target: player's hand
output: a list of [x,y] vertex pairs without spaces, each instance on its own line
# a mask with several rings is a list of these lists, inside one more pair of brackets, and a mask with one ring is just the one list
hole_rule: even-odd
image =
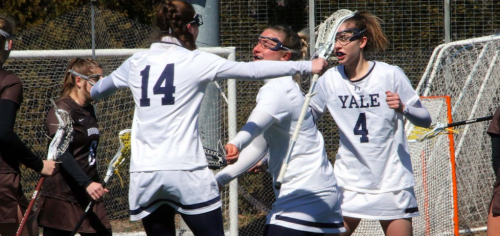
[[41,174],[44,176],[48,176],[52,175],[55,169],[55,161],[43,160],[43,167],[41,171]]
[[109,190],[105,188],[103,188],[101,184],[96,182],[92,182],[86,189],[87,192],[91,197],[94,201],[97,200],[103,196],[105,192],[106,193],[110,191]]
[[265,172],[267,168],[267,165],[263,164],[262,160],[261,162],[260,160],[258,163],[253,166],[253,167],[248,170],[248,172],[252,173],[256,173]]
[[317,58],[312,60],[312,66],[311,73],[313,74],[317,74],[321,75],[326,71],[328,66],[328,62],[325,59],[321,58]]
[[224,189],[223,186],[218,183],[217,183],[219,191],[219,194],[222,193],[223,189]]
[[400,98],[398,93],[394,93],[390,91],[386,91],[386,95],[387,95],[386,101],[389,107],[390,108],[395,110],[396,112],[403,113],[403,112],[405,108],[405,104],[401,102]]
[[226,159],[228,164],[231,164],[235,163],[238,159],[240,152],[236,146],[228,143],[228,144],[225,145],[226,155]]

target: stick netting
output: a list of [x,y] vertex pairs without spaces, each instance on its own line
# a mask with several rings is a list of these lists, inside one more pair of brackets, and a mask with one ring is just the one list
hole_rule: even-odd
[[[454,195],[454,190],[456,186],[454,169],[453,135],[437,135],[436,137],[420,142],[410,142],[409,145],[415,183],[414,188],[417,200],[420,216],[412,218],[413,224],[413,232],[414,236],[449,235],[454,234],[456,202],[456,195]],[[433,122],[448,123],[451,121],[448,115],[451,111],[449,104],[449,97],[443,96],[439,97],[421,97],[422,103],[428,110],[431,115]],[[359,236],[378,235],[384,235],[382,229],[378,220],[362,220],[359,226],[353,235]],[[409,125],[408,135],[409,139],[417,133],[423,132],[419,127]]]
[[[416,90],[426,96],[436,96],[449,95],[451,99],[451,111],[453,122],[491,115],[498,105],[500,90],[500,65],[497,60],[500,48],[500,36],[486,36],[488,37],[477,38],[444,44],[437,47],[431,58],[428,68]],[[492,188],[494,181],[494,175],[491,163],[491,145],[489,136],[485,132],[490,122],[480,122],[457,127],[458,134],[454,134],[455,144],[454,150],[456,158],[457,193],[459,226],[461,233],[477,229],[485,229]],[[434,168],[441,168],[439,165]]]

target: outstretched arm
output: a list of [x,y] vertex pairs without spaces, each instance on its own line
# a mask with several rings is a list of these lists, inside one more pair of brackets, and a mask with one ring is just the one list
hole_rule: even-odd
[[318,74],[322,73],[328,64],[324,59],[319,58],[312,61],[289,61],[285,62],[279,61],[261,61],[244,63],[242,62],[226,61],[217,72],[216,78],[228,79],[229,78],[236,78],[248,80],[259,80],[284,76],[289,75],[293,75],[297,73],[301,74],[305,74],[309,73]]
[[91,93],[91,97],[95,100],[99,100],[107,97],[115,93],[118,89],[128,87],[128,77],[130,69],[129,58],[117,69],[108,76],[104,78],[99,80],[93,87],[92,85]]

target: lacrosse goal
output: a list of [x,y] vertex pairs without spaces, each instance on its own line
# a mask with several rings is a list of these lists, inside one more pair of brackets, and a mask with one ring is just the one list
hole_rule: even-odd
[[[92,50],[53,50],[39,51],[31,50],[29,51],[13,51],[5,64],[4,68],[18,75],[24,86],[24,100],[17,116],[16,131],[23,141],[39,156],[46,158],[48,139],[45,135],[45,116],[51,106],[50,99],[57,99],[59,93],[66,68],[70,60],[76,57],[91,58],[93,54]],[[220,150],[220,143],[226,143],[228,139],[236,134],[236,106],[235,101],[236,85],[234,80],[218,81],[223,92],[227,94],[228,102],[221,96],[220,92],[214,84],[209,85],[200,111],[199,130],[204,147],[214,150]],[[98,102],[95,106],[100,128],[101,135],[98,153],[99,158],[98,169],[103,178],[108,164],[120,145],[117,134],[121,130],[131,128],[134,107],[134,103],[129,90],[121,90],[110,97]],[[128,198],[128,164],[119,171],[126,184],[122,187],[118,179],[110,180],[107,187],[111,192],[104,198],[111,221],[118,220],[129,221]],[[237,182],[234,182],[220,194],[223,200],[224,226],[229,235],[237,235]],[[134,53],[145,49],[104,49],[95,51],[96,59],[103,67],[105,73],[109,73],[116,69],[126,59]],[[39,177],[34,171],[22,168],[22,182],[25,193],[30,196]],[[231,60],[235,58],[235,48],[210,47],[199,50],[210,52]],[[236,229],[236,234],[231,233],[231,229]],[[113,233],[121,233],[114,228]]]
[[[416,182],[415,190],[421,216],[413,219],[414,235],[450,235],[469,234],[479,231],[485,231],[494,178],[491,162],[491,143],[486,132],[489,122],[480,122],[456,127],[453,134],[438,135],[422,142],[410,142],[413,169]],[[500,35],[494,35],[440,44],[434,51],[416,91],[423,96],[421,101],[431,114],[434,124],[438,122],[446,124],[455,121],[470,120],[477,117],[490,116],[500,104],[500,64],[497,59],[500,49]],[[362,221],[354,235],[384,235],[377,221],[372,221]],[[416,135],[427,131],[407,124],[407,132],[410,140]]]

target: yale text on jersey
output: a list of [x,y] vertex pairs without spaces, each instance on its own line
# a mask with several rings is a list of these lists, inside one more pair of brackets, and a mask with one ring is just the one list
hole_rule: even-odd
[[341,102],[342,102],[342,107],[340,108],[362,108],[375,107],[379,107],[380,105],[379,99],[380,95],[378,94],[368,94],[367,96],[363,95],[340,95],[338,96]]

